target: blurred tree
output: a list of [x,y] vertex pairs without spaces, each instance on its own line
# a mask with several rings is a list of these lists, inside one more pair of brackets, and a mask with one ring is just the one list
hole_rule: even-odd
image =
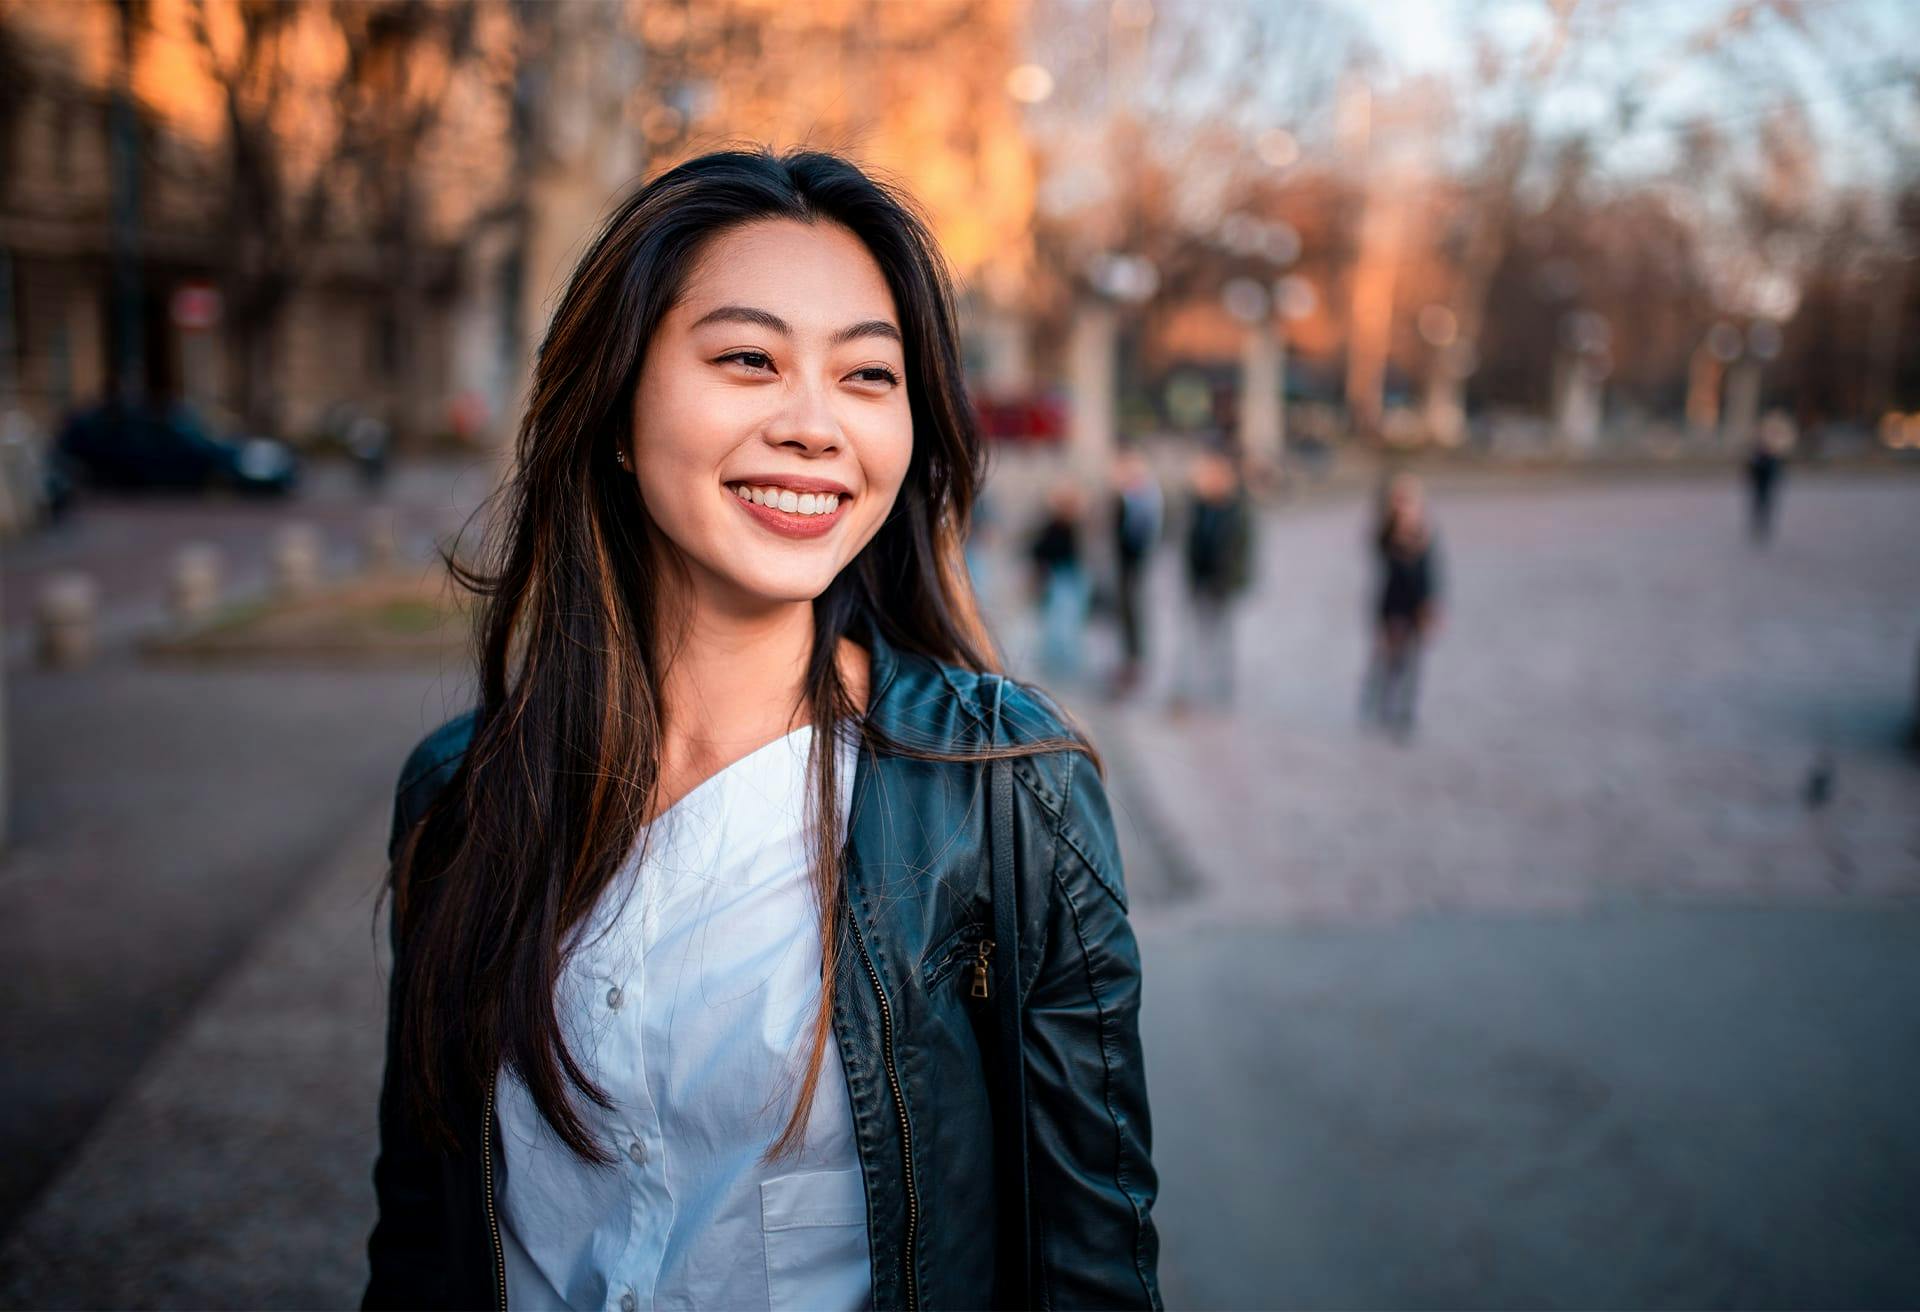
[[[1136,0],[1065,0],[1033,9],[1029,39],[1033,59],[1047,74],[1051,92],[1025,114],[1041,179],[1033,234],[1037,256],[1031,304],[1043,323],[1042,340],[1067,342],[1069,321],[1084,306],[1105,304],[1117,311],[1123,386],[1133,386],[1189,354],[1237,356],[1246,333],[1260,329],[1226,309],[1222,294],[1231,283],[1268,289],[1289,272],[1308,279],[1320,289],[1311,313],[1323,320],[1352,249],[1345,221],[1352,186],[1329,161],[1340,89],[1371,54],[1357,21],[1344,9],[1314,0],[1265,5],[1155,6]],[[1127,408],[1140,413],[1155,402],[1138,394]]]
[[[1706,413],[1716,415],[1718,382],[1727,365],[1706,347],[1710,329],[1788,320],[1819,260],[1862,259],[1891,227],[1839,223],[1850,203],[1830,161],[1836,141],[1817,121],[1822,106],[1854,103],[1865,90],[1914,77],[1912,57],[1890,53],[1863,63],[1857,53],[1867,34],[1843,11],[1776,0],[1719,4],[1662,27],[1638,21],[1619,0],[1548,0],[1545,21],[1511,27],[1512,7],[1488,5],[1474,11],[1478,57],[1454,96],[1461,120],[1431,147],[1436,156],[1465,151],[1457,182],[1445,178],[1433,250],[1409,258],[1435,260],[1448,274],[1449,345],[1427,354],[1428,425],[1436,432],[1459,417],[1470,390],[1474,402],[1544,404],[1568,332],[1584,323],[1605,324],[1610,382],[1638,405],[1670,410],[1691,358],[1696,382],[1712,389]],[[1877,130],[1890,157],[1911,149],[1910,119]],[[1878,177],[1913,177],[1913,161],[1893,158]]]
[[381,355],[393,374],[409,367],[405,343],[421,277],[421,146],[438,124],[455,71],[470,54],[475,9],[453,0],[373,0],[295,5],[272,0],[192,0],[188,22],[207,74],[219,92],[225,123],[225,194],[232,251],[227,277],[227,305],[239,354],[236,365],[238,407],[250,425],[269,431],[279,428],[274,382],[284,314],[293,292],[328,252],[329,241],[348,234],[375,242],[387,270],[391,301],[383,323]]

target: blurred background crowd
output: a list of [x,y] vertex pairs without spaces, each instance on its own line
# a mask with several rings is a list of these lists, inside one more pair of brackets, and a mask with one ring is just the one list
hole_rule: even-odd
[[648,173],[723,143],[847,151],[917,197],[959,280],[968,383],[993,465],[968,557],[1010,667],[1058,691],[1106,756],[1143,948],[1169,1302],[1205,1306],[1911,1306],[1920,1301],[1920,774],[1920,9],[1895,0],[25,0],[0,0],[0,947],[0,1290],[9,1306],[334,1306],[358,1298],[382,1012],[373,908],[391,780],[412,740],[466,704],[465,605],[444,580],[500,475],[551,299],[612,199]]

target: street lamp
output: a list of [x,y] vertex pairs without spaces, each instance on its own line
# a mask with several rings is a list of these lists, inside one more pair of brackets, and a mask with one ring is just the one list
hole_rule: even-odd
[[1152,260],[1144,255],[1103,253],[1094,257],[1089,268],[1090,280],[1095,289],[1108,298],[1130,305],[1143,304],[1158,291],[1160,280],[1159,270]]
[[1222,290],[1222,303],[1227,312],[1236,319],[1250,326],[1264,323],[1269,317],[1272,307],[1268,291],[1261,283],[1250,278],[1241,277],[1230,280]]
[[1043,66],[1035,63],[1027,63],[1015,67],[1008,73],[1005,84],[1007,93],[1015,100],[1028,105],[1041,103],[1050,97],[1054,89],[1055,81],[1050,71]]
[[1311,281],[1305,277],[1297,274],[1289,274],[1275,281],[1273,291],[1274,303],[1282,319],[1291,322],[1298,322],[1311,316],[1319,306],[1319,297]]

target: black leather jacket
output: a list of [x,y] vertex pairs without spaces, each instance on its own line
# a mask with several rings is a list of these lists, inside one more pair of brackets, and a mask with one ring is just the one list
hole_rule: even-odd
[[[987,1076],[998,1034],[990,1006],[970,997],[976,947],[993,930],[985,765],[882,756],[863,747],[856,772],[845,875],[851,950],[841,952],[832,1020],[846,1076],[867,1201],[875,1307],[1158,1307],[1157,1235],[1150,1215],[1157,1189],[1137,1022],[1141,977],[1108,803],[1094,766],[1079,752],[1036,754],[1014,762],[1013,832],[1021,914],[1020,957],[1028,1158],[1030,1275],[996,1281],[996,1205],[994,1101]],[[393,998],[375,1177],[380,1216],[369,1242],[368,1307],[505,1306],[492,1170],[498,1135],[490,1094],[451,1112],[474,1131],[459,1154],[428,1151],[402,1114],[405,1072],[393,1059]],[[895,740],[967,750],[988,743],[994,680],[899,651],[873,637],[869,716]],[[408,758],[395,802],[394,849],[456,771],[472,733],[472,712],[432,733]],[[1009,682],[1004,693],[1001,741],[1033,742],[1067,732],[1044,698]]]

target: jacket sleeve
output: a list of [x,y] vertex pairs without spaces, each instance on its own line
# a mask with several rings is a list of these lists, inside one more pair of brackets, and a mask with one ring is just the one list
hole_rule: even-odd
[[1158,1181],[1150,1159],[1151,1131],[1138,1028],[1141,972],[1138,950],[1128,921],[1119,855],[1104,789],[1091,763],[1079,752],[1065,756],[1062,816],[1054,853],[1042,956],[1026,998],[1024,1034],[1033,1245],[1040,1306],[1122,1308],[1161,1306],[1157,1277],[1158,1236],[1150,1216]]
[[[364,1309],[426,1308],[445,1305],[447,1199],[440,1157],[422,1139],[406,1109],[407,1069],[398,1052],[402,1008],[400,960],[404,947],[390,901],[389,932],[393,963],[390,967],[385,1068],[379,1104],[379,1150],[374,1168],[377,1220],[368,1242],[370,1279],[361,1303]],[[388,849],[391,864],[433,795],[452,772],[430,740],[417,748],[401,773]]]

